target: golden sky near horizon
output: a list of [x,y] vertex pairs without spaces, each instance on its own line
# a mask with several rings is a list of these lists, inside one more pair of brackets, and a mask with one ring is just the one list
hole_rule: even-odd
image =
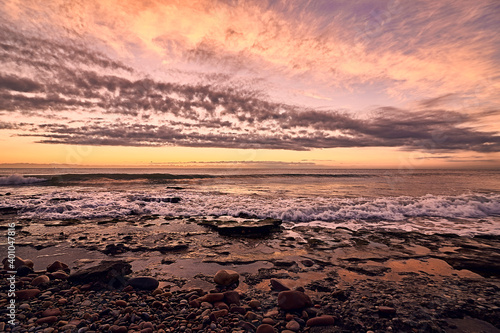
[[308,163],[338,167],[496,167],[500,166],[500,21],[500,3],[492,0],[468,1],[392,0],[318,1],[256,1],[65,1],[61,0],[33,1],[0,0],[0,163],[27,163],[101,165],[152,165],[189,162],[238,161],[252,165],[256,162]]

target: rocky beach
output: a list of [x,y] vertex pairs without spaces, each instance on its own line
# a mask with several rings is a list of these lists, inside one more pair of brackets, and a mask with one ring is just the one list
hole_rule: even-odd
[[[0,328],[7,332],[271,332],[500,332],[500,237],[488,235],[468,237],[451,234],[426,234],[414,232],[297,226],[289,227],[274,219],[258,219],[251,216],[229,217],[200,217],[147,215],[110,219],[43,221],[16,217],[15,212],[5,212],[3,226],[12,221],[16,222],[16,326],[10,326],[5,319]],[[9,281],[6,260],[1,281],[1,316],[7,318]]]

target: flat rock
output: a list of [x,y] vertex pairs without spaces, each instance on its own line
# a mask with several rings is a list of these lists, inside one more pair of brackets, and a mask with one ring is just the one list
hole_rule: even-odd
[[281,309],[286,310],[296,310],[313,305],[311,299],[304,293],[300,291],[292,290],[288,291],[281,291],[278,295],[278,305]]
[[225,221],[215,220],[209,221],[203,220],[198,223],[211,228],[223,235],[241,237],[260,237],[268,235],[273,232],[277,232],[281,230],[282,220],[268,218],[261,220],[246,220],[241,222],[237,221]]
[[291,289],[289,288],[279,281],[275,279],[271,279],[270,281],[271,287],[273,290],[280,291],[286,291]]

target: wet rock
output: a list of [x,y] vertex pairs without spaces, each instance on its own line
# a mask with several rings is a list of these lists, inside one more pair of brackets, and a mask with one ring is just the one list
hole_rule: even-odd
[[48,283],[50,282],[50,278],[46,275],[41,275],[37,277],[36,277],[31,281],[31,285],[36,286],[37,286]]
[[242,222],[234,221],[204,220],[199,222],[199,224],[210,227],[220,233],[221,235],[232,236],[260,237],[268,235],[273,232],[281,231],[280,227],[283,221],[275,219],[268,218],[263,220],[247,220]]
[[334,325],[335,321],[335,319],[331,316],[327,315],[324,315],[317,317],[307,320],[306,325],[311,327],[318,326],[327,326]]
[[214,278],[214,282],[219,285],[226,286],[228,286],[239,281],[239,275],[237,272],[230,270],[220,270],[215,274]]
[[313,305],[311,299],[304,293],[299,291],[293,290],[289,291],[281,291],[278,295],[278,305],[281,309],[286,310],[296,310]]
[[286,329],[297,332],[298,331],[300,330],[300,325],[297,321],[293,320],[290,320],[286,325]]
[[159,281],[156,279],[152,277],[144,276],[139,276],[141,277],[137,277],[131,278],[127,283],[135,289],[144,290],[155,290],[159,285]]
[[124,282],[125,284],[124,276],[131,273],[131,265],[123,260],[119,260],[115,261],[103,261],[96,266],[81,270],[74,273],[69,276],[68,281],[75,283],[83,283],[96,282],[98,281],[109,284],[115,287],[123,286]]

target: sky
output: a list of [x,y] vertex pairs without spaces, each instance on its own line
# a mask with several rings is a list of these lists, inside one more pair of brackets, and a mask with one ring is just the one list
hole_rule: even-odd
[[496,0],[414,0],[328,0],[204,0],[186,1],[0,0],[0,163],[167,166],[237,163],[241,165],[312,166],[350,168],[500,167],[500,2]]

